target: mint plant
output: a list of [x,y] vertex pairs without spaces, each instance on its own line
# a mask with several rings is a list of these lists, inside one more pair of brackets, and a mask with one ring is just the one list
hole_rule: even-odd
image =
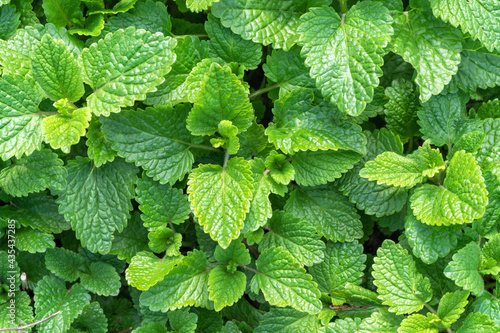
[[299,0],[167,0],[92,1],[88,0],[0,0],[0,331],[57,332],[205,332],[320,332],[449,332],[500,332],[500,89],[500,4],[494,0]]

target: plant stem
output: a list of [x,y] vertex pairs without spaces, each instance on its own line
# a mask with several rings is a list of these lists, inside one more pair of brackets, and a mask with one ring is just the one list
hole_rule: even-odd
[[339,0],[340,8],[340,10],[342,14],[346,14],[348,10],[347,5],[347,0]]
[[260,89],[254,92],[249,95],[249,99],[252,99],[261,95],[269,91],[279,88],[282,84],[283,83],[278,83],[271,86],[265,87],[267,88]]

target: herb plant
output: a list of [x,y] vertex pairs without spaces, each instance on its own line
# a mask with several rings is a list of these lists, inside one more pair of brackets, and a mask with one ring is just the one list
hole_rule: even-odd
[[0,328],[37,332],[225,332],[401,332],[500,332],[500,50],[500,3],[496,0],[293,0],[118,0],[0,0],[0,239]]

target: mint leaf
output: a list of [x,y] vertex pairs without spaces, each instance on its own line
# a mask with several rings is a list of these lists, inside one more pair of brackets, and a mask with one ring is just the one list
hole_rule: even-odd
[[484,283],[482,278],[478,271],[480,266],[481,252],[478,244],[474,242],[468,244],[453,255],[453,260],[449,262],[444,271],[445,276],[455,281],[458,286],[470,291],[475,295],[479,296],[484,290]]
[[18,27],[20,23],[20,14],[16,12],[16,7],[12,4],[3,4],[3,2],[0,6],[0,22],[3,22],[0,26],[0,39],[8,40],[14,36]]
[[266,169],[270,170],[269,174],[274,181],[280,184],[286,185],[292,181],[295,175],[295,171],[291,163],[285,160],[285,156],[276,152],[277,151],[271,151],[265,162]]
[[469,292],[467,291],[457,291],[453,293],[448,293],[443,296],[440,301],[437,314],[440,318],[442,324],[446,327],[450,327],[460,316],[465,309],[468,302]]
[[92,159],[97,167],[99,167],[107,162],[112,162],[116,155],[116,151],[112,149],[111,144],[105,137],[103,132],[101,130],[101,124],[97,118],[93,118],[90,122],[86,136],[87,138],[86,144],[88,148],[87,153],[88,157]]
[[156,253],[161,253],[165,251],[167,256],[173,256],[180,255],[179,250],[182,244],[182,234],[177,233],[170,229],[164,226],[156,228],[148,234],[149,243],[148,245],[151,250]]
[[191,11],[198,12],[205,10],[207,10],[213,3],[219,1],[217,0],[186,0],[186,5]]
[[238,301],[243,296],[246,285],[246,277],[244,273],[238,271],[232,272],[228,271],[225,266],[218,266],[210,271],[208,282],[209,297],[214,303],[215,310],[219,311],[223,308],[231,305]]
[[50,144],[53,149],[61,149],[64,153],[69,153],[71,146],[77,144],[82,136],[84,135],[91,119],[91,112],[89,108],[81,108],[73,111],[71,112],[73,113],[53,115],[43,119],[42,124],[42,131],[46,142]]
[[91,262],[88,268],[89,272],[80,274],[80,281],[82,286],[89,291],[98,295],[109,296],[117,296],[119,292],[121,285],[120,277],[113,266],[107,263],[103,262]]
[[415,314],[408,317],[403,320],[399,329],[398,328],[398,332],[405,333],[430,332],[428,333],[438,333],[438,329],[433,326],[437,325],[435,323],[439,321],[439,317],[432,313],[427,313],[427,317],[420,314]]
[[482,169],[486,171],[490,170],[498,174],[497,170],[500,171],[500,157],[498,153],[499,146],[500,130],[500,119],[485,119],[482,124],[481,130],[485,133],[485,138],[482,144],[477,153],[477,160]]
[[378,77],[383,76],[380,68],[383,64],[384,49],[389,42],[393,31],[391,26],[392,20],[389,10],[377,2],[362,2],[353,6],[346,14],[340,17],[332,7],[311,8],[309,12],[301,17],[301,24],[297,31],[301,34],[300,41],[304,46],[301,53],[306,58],[305,62],[310,68],[310,76],[315,79],[318,87],[324,96],[339,108],[343,112],[355,116],[359,115],[365,108],[366,104],[372,102],[374,89],[379,83]]
[[171,258],[167,257],[163,259],[159,258],[151,252],[147,251],[140,251],[131,259],[131,263],[125,272],[126,279],[130,285],[140,290],[147,290],[163,279],[182,259],[179,257]]
[[227,268],[233,268],[234,264],[242,265],[246,265],[250,264],[251,260],[249,252],[245,245],[237,240],[231,242],[231,243],[225,250],[217,244],[213,257],[219,262],[223,264],[230,264]]
[[459,333],[471,333],[475,332],[494,333],[498,331],[498,327],[494,324],[496,323],[490,319],[488,315],[484,315],[480,313],[469,313],[465,319],[462,325],[456,332]]
[[190,333],[195,331],[197,324],[198,317],[195,313],[191,313],[184,309],[182,310],[178,310],[172,311],[168,313],[169,323],[172,328],[175,332],[182,333]]
[[15,304],[16,308],[15,317],[13,320],[10,316],[11,310],[9,307],[11,305],[10,302],[5,302],[0,305],[0,327],[7,328],[16,327],[17,325],[22,326],[27,322],[32,322],[34,317],[33,313],[33,309],[30,305],[31,303],[31,299],[27,292],[21,291],[17,291],[16,294]]
[[62,27],[82,24],[84,20],[80,1],[76,0],[43,0],[43,9],[48,22],[53,23],[57,27]]
[[89,264],[88,260],[81,255],[72,251],[62,248],[55,248],[47,250],[45,257],[45,262],[46,266],[53,274],[62,279],[68,282],[74,282],[80,277],[80,273],[87,270],[86,265]]
[[92,302],[84,307],[82,312],[78,318],[72,323],[72,328],[78,329],[82,331],[93,332],[103,332],[107,331],[108,327],[108,322],[106,317],[101,307],[98,302]]
[[496,298],[489,292],[485,292],[475,300],[473,304],[474,312],[478,312],[487,315],[494,321],[496,325],[500,325],[500,299]]
[[29,228],[23,228],[16,231],[16,247],[21,251],[25,251],[30,253],[45,252],[47,249],[55,247],[54,236],[51,234]]
[[316,333],[321,332],[321,327],[318,319],[318,315],[313,315],[295,310],[291,308],[278,308],[273,307],[263,317],[260,323],[256,328],[254,332],[257,333],[268,333],[272,332],[279,333],[293,332]]
[[121,233],[115,231],[114,238],[110,252],[110,254],[115,254],[121,260],[125,259],[129,264],[132,258],[140,251],[147,251],[149,248],[147,243],[148,241],[148,231],[143,225],[142,221],[139,214],[135,213],[128,221],[127,226]]

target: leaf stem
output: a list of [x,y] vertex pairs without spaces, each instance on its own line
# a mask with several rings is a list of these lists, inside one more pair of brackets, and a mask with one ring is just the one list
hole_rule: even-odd
[[255,269],[250,267],[246,265],[240,265],[242,266],[238,266],[243,268],[245,269],[253,272],[259,274],[260,272]]
[[347,4],[347,0],[339,0],[340,8],[340,10],[342,14],[346,14],[348,10]]
[[260,89],[250,94],[249,95],[249,99],[252,99],[261,95],[272,90],[279,88],[283,83],[279,83],[272,85],[262,89]]
[[12,328],[8,328],[0,329],[0,332],[17,331],[22,331],[26,329],[27,328],[29,328],[46,321],[62,313],[62,311],[59,311],[45,318],[38,321],[24,326],[20,326]]

